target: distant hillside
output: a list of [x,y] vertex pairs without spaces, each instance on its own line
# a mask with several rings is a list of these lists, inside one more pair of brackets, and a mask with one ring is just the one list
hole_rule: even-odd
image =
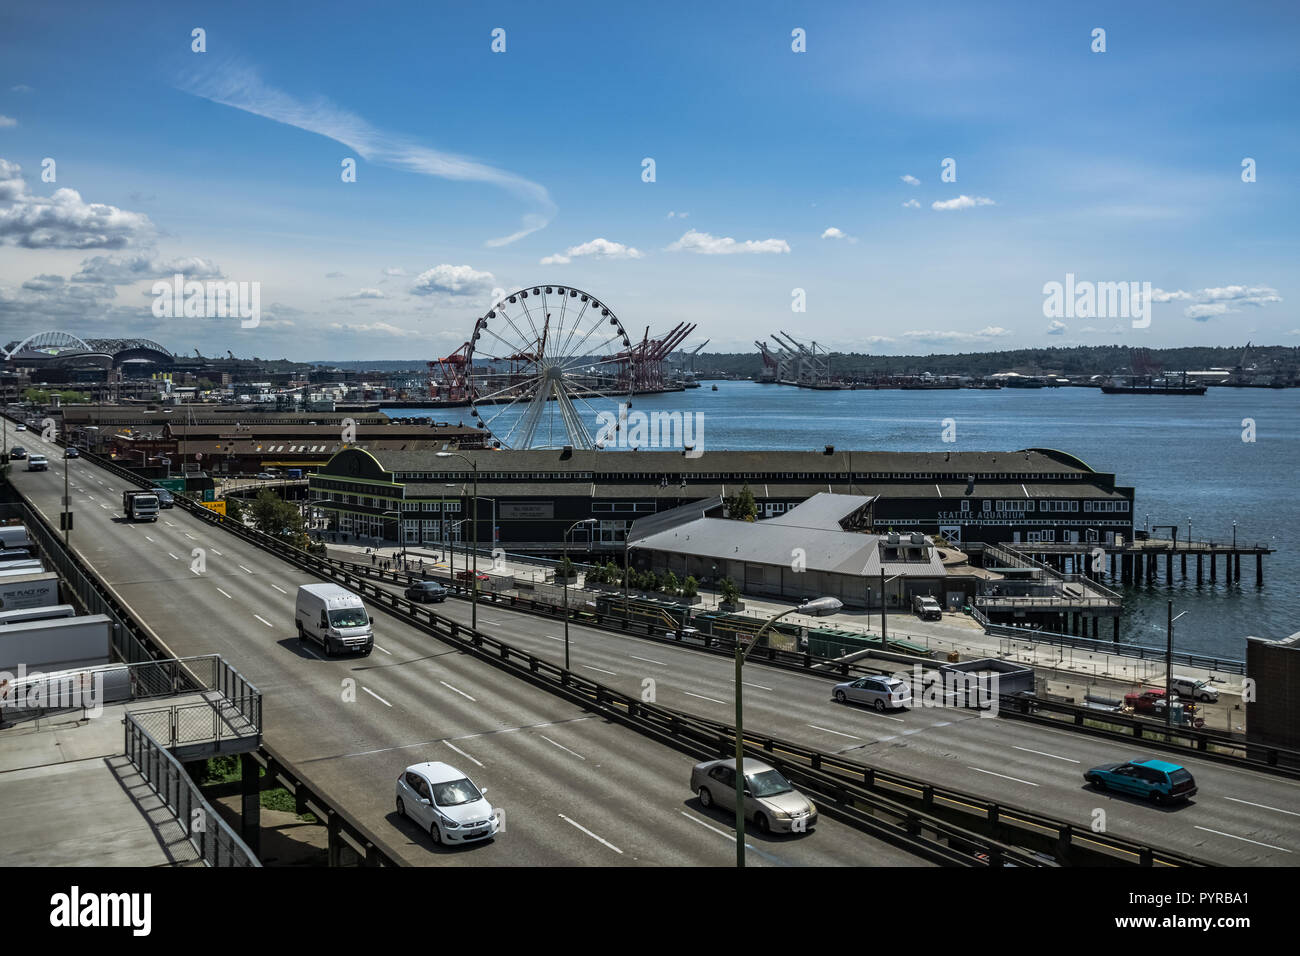
[[[1124,373],[1130,368],[1130,347],[1118,345],[1020,349],[977,353],[933,353],[925,355],[870,355],[859,353],[832,353],[829,358],[833,377],[862,378],[878,375],[902,375],[929,372],[938,375],[965,375],[984,376],[999,372],[1012,371],[1028,374],[1090,375]],[[1242,360],[1244,346],[1149,349],[1151,358],[1168,371],[1198,370],[1216,367],[1233,368]],[[698,376],[723,375],[749,377],[763,368],[760,354],[756,351],[740,353],[701,353],[695,357],[694,366]],[[1300,366],[1300,348],[1274,346],[1249,349],[1244,366],[1255,366],[1260,374],[1288,373]]]

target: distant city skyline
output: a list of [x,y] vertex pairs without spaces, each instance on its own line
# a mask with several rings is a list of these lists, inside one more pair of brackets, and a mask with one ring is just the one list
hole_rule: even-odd
[[[548,283],[587,289],[617,314],[634,339],[692,321],[711,352],[745,352],[778,329],[837,351],[903,355],[1118,343],[1127,346],[1298,345],[1296,43],[1300,9],[1280,4],[1096,3],[1071,8],[1014,1],[987,8],[942,1],[915,12],[833,3],[803,9],[767,2],[622,8],[614,5],[439,7],[404,2],[373,12],[329,2],[302,12],[243,2],[188,8],[55,2],[6,10],[0,31],[0,335],[5,343],[51,328],[87,337],[151,337],[175,351],[314,361],[432,359],[458,348],[498,291]],[[252,286],[257,321],[160,310],[154,284],[184,281]]]

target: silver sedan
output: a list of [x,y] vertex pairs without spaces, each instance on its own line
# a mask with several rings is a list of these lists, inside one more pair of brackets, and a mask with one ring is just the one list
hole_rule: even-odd
[[[798,791],[772,766],[748,757],[744,764],[745,817],[752,820],[760,832],[805,832],[816,825],[818,814],[814,803]],[[698,796],[701,804],[706,809],[716,806],[735,814],[736,760],[732,759],[702,762],[692,769],[691,788]]]
[[872,705],[879,713],[889,709],[902,709],[910,706],[912,702],[911,690],[907,683],[898,678],[885,676],[878,677],[866,677],[838,684],[833,687],[833,698],[840,703],[852,702]]

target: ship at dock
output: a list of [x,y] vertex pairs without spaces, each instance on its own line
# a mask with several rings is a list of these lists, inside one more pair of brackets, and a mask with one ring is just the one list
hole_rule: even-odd
[[1162,373],[1162,366],[1153,359],[1147,349],[1134,349],[1131,353],[1131,375],[1124,377],[1112,377],[1103,381],[1100,386],[1102,394],[1204,395],[1208,391],[1205,384],[1188,380],[1188,374],[1185,370],[1180,377]]

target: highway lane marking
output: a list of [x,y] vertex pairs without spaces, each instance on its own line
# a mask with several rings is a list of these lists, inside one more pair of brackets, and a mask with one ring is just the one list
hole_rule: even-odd
[[1025,780],[971,766],[968,769],[987,774],[1018,782],[1032,786],[1038,787],[1039,785],[1030,781]]
[[362,690],[369,694],[376,699],[385,705],[391,708],[392,704],[387,701],[367,688],[362,685]]
[[173,522],[164,519],[164,523],[168,525],[170,527],[174,527],[176,526]]
[[[734,829],[729,832],[721,830],[691,814],[685,811],[679,811],[682,815],[688,819],[693,821],[719,835],[729,840],[734,841],[735,837],[735,833]],[[747,848],[751,848],[749,844],[745,844]]]
[[564,746],[544,735],[539,734],[542,738],[556,747],[585,761],[586,758],[582,755]]
[[187,533],[189,532],[184,532],[184,535],[192,540],[197,540],[194,535]]
[[288,592],[276,585],[272,583],[271,586],[276,590],[284,594],[288,594]]
[[618,853],[622,855],[623,851],[609,842],[598,836],[575,821],[563,814],[558,814],[558,816],[593,839]]
[[1290,853],[1293,852],[1287,848],[1271,845],[1232,834],[1197,825],[1194,828],[1208,832],[1250,843],[1264,847]]
[[815,725],[808,724],[807,726],[817,730],[853,739],[863,739],[854,735],[853,735],[832,730]]
[[215,554],[219,556],[224,556],[223,553],[218,550],[214,548],[209,549]]
[[239,568],[247,573],[251,574],[254,572],[250,569],[242,565],[238,565]]
[[253,614],[254,617],[269,627],[274,627],[271,623],[263,618],[259,615]]
[[667,663],[651,659],[635,656],[637,655],[629,655],[632,659],[650,663],[662,666],[669,666]]
[[[493,730],[447,738],[431,739],[403,745],[342,754],[341,758],[348,758],[392,752],[405,749],[422,748],[452,740],[463,741],[500,734],[515,733],[524,730],[556,726],[596,719],[595,717],[584,716],[557,721],[548,721],[530,725]],[[307,758],[300,762],[309,763],[320,760],[333,759],[334,755],[324,757]]]
[[563,637],[554,636],[548,635],[541,635],[554,641],[564,641]]
[[444,686],[448,688],[472,701],[476,702],[475,698],[464,692],[443,681],[438,681]]
[[720,704],[725,704],[728,702],[697,694],[691,692],[681,691],[686,695]]
[[233,600],[232,596],[219,587],[215,588],[223,595],[229,599]]
[[745,686],[751,687],[768,691],[772,691],[774,689],[763,685],[755,684],[751,683],[742,681]]
[[616,672],[611,671],[591,665],[578,665],[587,669],[593,669],[612,676],[618,676]]
[[392,656],[391,652],[377,644],[373,644],[373,647],[390,656]]
[[444,741],[448,747],[462,756],[483,768],[484,764],[479,761],[464,751],[456,747],[449,742]]
[[101,503],[99,506],[103,509],[107,509],[108,505]]
[[1066,761],[1078,764],[1082,761],[1074,759],[1032,749],[1013,745],[1014,749],[1049,757],[1055,759]]
[[148,541],[153,542],[156,540],[151,537],[151,536],[146,534],[145,536]]
[[174,560],[179,560],[178,556],[172,553],[168,552],[169,557],[170,557]]
[[1267,809],[1277,812],[1295,816],[1300,816],[1300,812],[1290,811],[1253,802],[1231,797],[1224,797],[1228,800],[1260,808]]

